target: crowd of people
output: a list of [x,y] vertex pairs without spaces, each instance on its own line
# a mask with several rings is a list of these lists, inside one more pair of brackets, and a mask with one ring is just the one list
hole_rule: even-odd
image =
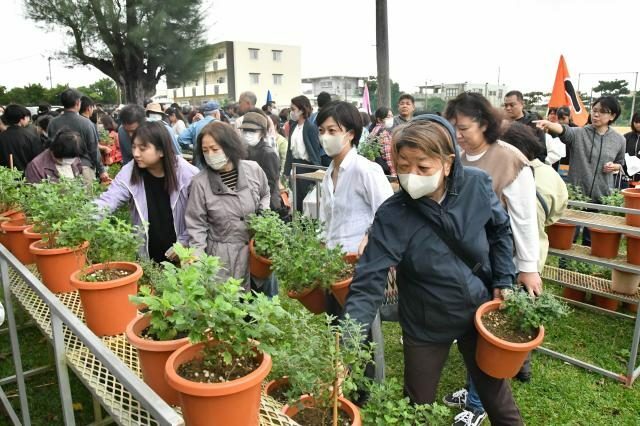
[[[628,175],[624,162],[625,154],[639,156],[640,114],[633,114],[630,132],[623,136],[610,127],[620,115],[620,105],[614,97],[602,97],[592,103],[590,124],[580,128],[571,123],[569,107],[549,109],[546,119],[525,110],[522,93],[513,90],[505,95],[503,111],[494,107],[479,93],[464,93],[451,100],[444,111],[433,114],[417,113],[412,95],[400,95],[395,117],[389,105],[379,107],[372,116],[347,102],[333,101],[328,93],[318,95],[316,112],[307,96],[294,96],[287,108],[278,109],[273,102],[259,108],[253,92],[243,92],[236,103],[223,107],[215,101],[204,102],[199,108],[153,103],[130,105],[108,112],[75,89],[67,89],[59,96],[64,111],[52,111],[43,103],[32,126],[30,110],[16,103],[1,108],[0,166],[22,169],[28,182],[80,177],[89,183],[98,180],[110,186],[95,202],[109,211],[129,205],[133,224],[145,224],[146,238],[140,254],[157,262],[176,261],[172,246],[176,241],[223,260],[225,275],[244,280],[245,289],[277,295],[277,277],[260,280],[250,278],[247,217],[269,208],[290,221],[292,211],[303,211],[303,200],[314,184],[298,181],[296,199],[289,202],[286,186],[293,164],[327,167],[321,186],[320,219],[324,222],[326,244],[361,254],[344,310],[332,299],[330,311],[339,317],[346,314],[366,325],[369,336],[381,346],[380,312],[390,268],[395,274],[399,291],[399,314],[405,363],[405,392],[414,403],[433,403],[442,369],[454,340],[462,355],[468,372],[466,386],[445,396],[444,403],[462,409],[455,419],[455,425],[477,426],[488,416],[494,425],[515,425],[523,423],[507,380],[491,378],[479,369],[475,360],[476,333],[472,319],[478,306],[517,283],[534,297],[543,291],[540,275],[547,257],[548,243],[545,227],[559,219],[567,205],[568,193],[558,165],[569,164],[567,179],[596,204],[616,186],[635,184],[640,175]],[[375,140],[380,148],[373,162],[358,154],[359,143]],[[515,378],[527,383],[532,378],[529,359]],[[376,378],[383,378],[384,358],[376,356]],[[111,181],[106,168],[117,163],[123,166]],[[395,193],[387,176],[396,176],[399,188]],[[587,229],[582,243],[590,244]]]

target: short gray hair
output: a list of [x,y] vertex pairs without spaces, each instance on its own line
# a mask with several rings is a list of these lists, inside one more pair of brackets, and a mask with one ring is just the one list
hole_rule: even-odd
[[246,91],[241,93],[239,97],[239,101],[246,100],[253,106],[255,106],[257,102],[257,99],[256,94],[250,91]]

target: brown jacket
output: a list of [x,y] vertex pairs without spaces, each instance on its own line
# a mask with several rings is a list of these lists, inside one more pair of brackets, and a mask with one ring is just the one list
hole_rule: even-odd
[[[38,183],[45,179],[48,179],[54,182],[58,181],[60,176],[56,166],[56,160],[50,149],[47,149],[35,157],[27,166],[25,172],[26,180],[30,183]],[[80,158],[76,158],[71,167],[75,177],[81,175],[82,166]]]

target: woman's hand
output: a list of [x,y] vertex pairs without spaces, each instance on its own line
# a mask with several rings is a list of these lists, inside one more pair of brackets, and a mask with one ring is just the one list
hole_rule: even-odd
[[549,120],[535,120],[531,123],[535,123],[537,128],[543,129],[545,132],[549,132],[554,134],[558,134],[562,133],[563,129],[562,125],[548,121]]
[[542,286],[542,281],[538,272],[520,272],[517,278],[517,282],[523,285],[527,290],[529,294],[533,297],[540,295],[543,291]]
[[611,162],[608,162],[604,164],[603,168],[603,172],[606,173],[612,173],[620,171],[623,167],[619,164]]

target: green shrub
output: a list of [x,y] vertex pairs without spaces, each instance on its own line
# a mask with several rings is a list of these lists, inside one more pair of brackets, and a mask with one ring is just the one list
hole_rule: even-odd
[[255,252],[259,255],[270,259],[272,255],[280,250],[286,245],[290,238],[290,229],[285,222],[281,220],[279,214],[271,210],[264,210],[259,215],[251,214],[247,223],[249,230],[253,235]]
[[527,292],[516,290],[507,294],[501,306],[502,310],[513,323],[517,325],[520,330],[524,332],[532,332],[536,330],[543,324],[555,319],[568,315],[569,309],[567,305],[556,298],[549,292],[542,293],[540,296],[533,298]]

